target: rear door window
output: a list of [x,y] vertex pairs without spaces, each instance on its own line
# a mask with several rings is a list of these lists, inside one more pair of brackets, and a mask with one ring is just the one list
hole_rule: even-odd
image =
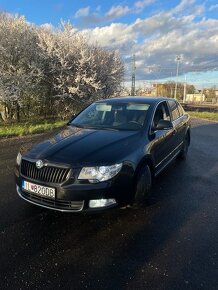
[[180,117],[184,115],[184,111],[181,105],[182,104],[177,103],[180,116]]
[[177,103],[175,100],[169,100],[168,103],[169,103],[169,107],[171,112],[172,117],[172,121],[173,121],[179,118],[180,116],[180,114]]

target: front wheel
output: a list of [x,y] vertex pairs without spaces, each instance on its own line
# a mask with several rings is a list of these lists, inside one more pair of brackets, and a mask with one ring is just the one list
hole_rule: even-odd
[[134,204],[139,205],[144,205],[148,199],[149,195],[150,197],[152,186],[152,176],[150,168],[148,165],[144,165],[139,171],[137,177],[136,184],[136,188]]

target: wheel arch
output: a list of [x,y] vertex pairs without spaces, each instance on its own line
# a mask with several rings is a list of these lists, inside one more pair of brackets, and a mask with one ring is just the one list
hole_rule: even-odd
[[188,145],[190,145],[191,139],[191,131],[189,126],[186,131],[185,137],[187,134],[188,136],[188,141],[189,141]]
[[140,170],[144,165],[148,165],[151,172],[152,178],[153,181],[155,175],[155,171],[154,162],[151,156],[149,155],[148,155],[146,156],[145,157],[141,159],[136,168],[134,176],[134,181],[135,183],[138,174]]

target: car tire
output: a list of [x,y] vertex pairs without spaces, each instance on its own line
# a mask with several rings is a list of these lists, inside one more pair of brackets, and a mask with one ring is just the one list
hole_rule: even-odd
[[187,132],[185,139],[184,140],[183,146],[178,156],[180,158],[178,159],[185,160],[187,159],[187,155],[190,141],[189,143],[189,136]]
[[138,206],[145,205],[151,193],[152,185],[152,176],[150,168],[146,163],[146,165],[142,166],[139,171],[137,175],[136,182],[136,188],[135,192],[134,205]]

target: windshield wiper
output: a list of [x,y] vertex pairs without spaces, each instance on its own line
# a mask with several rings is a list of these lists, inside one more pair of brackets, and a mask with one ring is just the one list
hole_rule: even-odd
[[118,129],[108,127],[104,127],[98,126],[100,127],[96,126],[84,126],[81,128],[87,129],[91,129],[102,130],[106,130],[119,131]]
[[119,131],[119,129],[107,127],[99,127],[99,129],[105,130],[118,131]]
[[91,126],[82,125],[80,124],[71,123],[68,125],[74,126],[78,128],[89,129],[103,130],[118,131],[120,130],[118,129],[109,127],[105,127]]

